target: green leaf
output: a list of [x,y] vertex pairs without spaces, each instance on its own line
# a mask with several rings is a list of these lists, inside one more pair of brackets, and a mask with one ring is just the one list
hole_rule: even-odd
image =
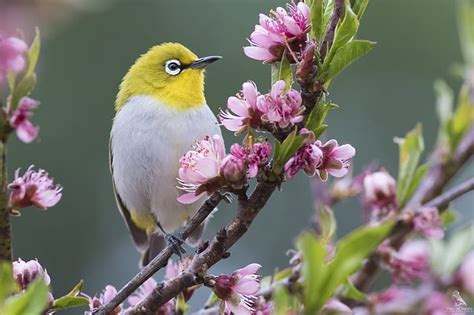
[[354,12],[357,16],[359,21],[360,21],[368,5],[369,1],[370,0],[355,0],[353,3],[352,8]]
[[29,75],[24,77],[23,77],[15,87],[13,91],[12,90],[11,106],[11,110],[13,111],[17,108],[18,104],[18,103],[22,97],[29,95],[34,88],[36,84],[36,74],[33,73]]
[[293,272],[292,268],[286,268],[282,270],[280,270],[275,272],[272,278],[273,282],[277,282],[284,279],[289,277],[291,276]]
[[321,43],[324,35],[325,29],[325,25],[322,23],[324,22],[323,17],[324,12],[325,2],[324,0],[313,0],[311,7],[311,33],[313,37],[317,42],[317,43]]
[[[335,104],[331,103],[318,103],[313,109],[309,115],[305,124],[306,128],[312,131],[316,134],[316,131],[322,131],[317,129],[324,125],[323,124],[323,123],[330,109],[334,109],[339,107]],[[315,137],[318,138],[318,136]]]
[[397,194],[398,203],[400,208],[404,206],[407,200],[407,197],[409,193],[412,181],[415,176],[419,160],[424,149],[424,143],[422,135],[422,128],[420,123],[413,130],[409,131],[403,139],[396,139],[396,141],[399,145],[399,168]]
[[70,292],[64,296],[54,300],[52,310],[56,311],[61,310],[78,307],[84,306],[88,305],[88,299],[84,297],[79,295],[82,291],[84,283],[82,279],[78,284],[76,284]]
[[273,300],[273,314],[278,315],[287,315],[290,310],[290,297],[286,288],[282,286],[280,286],[275,289],[272,296]]
[[318,209],[319,220],[318,222],[320,226],[321,230],[321,237],[323,241],[327,242],[331,241],[336,232],[337,224],[333,212],[330,208],[326,206],[322,206],[322,207]]
[[6,262],[2,262],[1,264],[0,262],[0,306],[4,300],[10,295],[14,293],[18,292],[19,288],[17,283],[16,282],[13,277],[12,265],[10,263]]
[[[280,174],[282,170],[284,165],[296,152],[300,148],[304,141],[305,137],[298,135],[296,128],[294,131],[289,134],[282,144],[277,147],[274,156],[274,165],[273,169],[276,174]],[[277,141],[275,139],[275,144]]]
[[414,175],[410,183],[407,191],[405,196],[405,200],[409,200],[412,196],[418,187],[421,181],[425,175],[428,169],[429,164],[424,164],[419,166],[416,170]]
[[324,124],[320,126],[315,129],[314,129],[313,133],[314,131],[315,137],[316,139],[320,138],[321,135],[325,132],[328,127],[329,126]]
[[315,235],[305,231],[298,239],[298,247],[302,254],[302,271],[304,282],[304,303],[305,315],[310,315],[317,314],[320,307],[320,295],[323,288],[322,284],[325,277],[327,267],[324,262],[326,255],[326,248],[324,244],[321,240],[317,239]]
[[293,82],[293,74],[291,66],[285,54],[284,54],[280,63],[278,64],[272,64],[271,68],[272,86],[276,82],[280,80],[284,80],[285,82],[285,86],[287,90],[292,86]]
[[190,308],[187,304],[183,293],[181,293],[177,296],[176,301],[176,308],[175,308],[178,314],[184,314],[188,312]]
[[458,26],[460,39],[461,47],[463,54],[464,60],[470,67],[474,66],[474,4],[469,0],[461,0],[457,2],[459,3],[458,17],[457,21],[459,22]]
[[343,296],[357,301],[366,301],[367,299],[367,295],[359,290],[354,285],[350,280],[351,279],[347,279],[347,281],[344,286],[342,293]]
[[28,76],[32,75],[35,71],[36,65],[39,58],[41,44],[40,39],[40,32],[38,28],[36,28],[36,32],[35,37],[29,49],[28,54],[28,65],[25,73],[25,77]]
[[447,226],[457,221],[458,215],[455,211],[451,209],[447,209],[440,216],[444,226]]
[[329,71],[328,78],[332,79],[335,77],[346,68],[356,60],[369,52],[373,48],[374,48],[376,43],[371,41],[363,40],[354,40],[347,43],[340,48],[336,53],[329,65]]
[[436,95],[436,106],[438,117],[440,121],[442,126],[443,126],[451,119],[453,112],[454,94],[452,89],[447,85],[445,81],[441,80],[436,80],[434,84],[434,88]]
[[35,315],[39,315],[43,313],[47,306],[48,300],[48,287],[42,278],[34,281],[29,285],[25,292],[9,297],[5,302],[5,304],[0,309],[0,314],[5,315],[17,315],[22,314]]
[[470,89],[466,84],[461,90],[458,102],[458,105],[451,119],[448,123],[446,127],[451,150],[452,153],[456,148],[463,136],[474,123],[474,103],[471,102],[470,93]]
[[321,79],[325,79],[328,74],[330,64],[337,51],[344,45],[351,40],[358,30],[359,24],[357,17],[352,10],[349,5],[346,5],[345,10],[345,16],[341,24],[336,28],[334,40],[329,52],[325,58],[322,68],[319,75]]

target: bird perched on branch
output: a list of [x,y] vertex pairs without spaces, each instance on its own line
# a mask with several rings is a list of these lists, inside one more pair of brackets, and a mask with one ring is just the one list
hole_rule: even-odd
[[[169,243],[180,245],[180,240],[171,234],[195,214],[204,201],[181,205],[177,200],[181,193],[176,187],[180,157],[190,149],[193,144],[207,135],[221,134],[216,118],[206,103],[204,92],[204,67],[222,58],[218,56],[199,58],[183,45],[176,43],[165,43],[151,48],[148,52],[139,57],[124,77],[119,89],[115,105],[116,113],[111,131],[110,148],[110,165],[117,204],[138,250],[142,253],[141,266],[146,265],[152,259]],[[204,224],[187,240],[190,245],[197,244],[204,229]]]

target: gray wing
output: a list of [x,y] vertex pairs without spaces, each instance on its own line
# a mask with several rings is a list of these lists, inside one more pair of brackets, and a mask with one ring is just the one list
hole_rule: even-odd
[[112,180],[113,190],[115,197],[117,206],[125,222],[134,242],[136,246],[140,252],[144,252],[148,247],[148,236],[146,232],[140,228],[132,221],[131,216],[129,211],[123,202],[121,198],[116,189],[113,177],[113,156],[111,148],[111,138],[109,144],[109,163],[110,171],[112,175]]

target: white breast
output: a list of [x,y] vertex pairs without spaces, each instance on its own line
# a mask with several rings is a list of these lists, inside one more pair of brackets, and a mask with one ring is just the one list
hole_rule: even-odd
[[161,104],[151,97],[145,96],[137,96],[130,99],[116,116],[111,133],[111,141],[113,160],[114,179],[117,191],[125,204],[130,211],[145,212],[152,211],[165,230],[170,233],[180,226],[186,218],[193,215],[202,204],[198,202],[191,205],[182,205],[175,200],[180,195],[176,185],[180,157],[189,150],[196,140],[201,140],[206,135],[221,134],[216,118],[207,105],[187,111],[178,111]]

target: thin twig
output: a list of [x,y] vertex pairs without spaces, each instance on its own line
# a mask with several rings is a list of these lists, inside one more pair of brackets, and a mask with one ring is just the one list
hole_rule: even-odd
[[[463,138],[458,147],[451,158],[446,158],[445,153],[440,148],[433,153],[431,160],[431,166],[427,174],[423,179],[417,191],[411,199],[405,209],[411,211],[414,209],[419,208],[421,204],[428,206],[441,205],[463,192],[466,187],[454,188],[438,198],[435,198],[445,187],[453,177],[467,162],[470,158],[474,156],[474,127],[472,127]],[[354,276],[353,281],[354,285],[360,290],[366,292],[371,286],[381,270],[377,253],[375,251],[368,259],[360,271]],[[399,221],[392,230],[389,238],[391,246],[396,249],[400,248],[406,238],[412,231],[412,226],[401,221]],[[350,300],[345,301],[348,306],[353,306],[356,301]],[[446,209],[440,207],[441,212]],[[465,183],[468,188],[471,184]]]
[[333,43],[336,28],[338,24],[342,17],[344,10],[343,6],[344,4],[344,0],[334,0],[334,8],[330,23],[321,46],[319,53],[322,62],[323,61],[327,53],[330,49]]
[[437,207],[442,209],[446,206],[452,201],[458,198],[464,194],[474,189],[474,176],[468,180],[452,188],[446,192],[439,196],[433,199],[424,205],[426,207]]
[[248,199],[245,195],[240,195],[238,201],[238,209],[236,217],[221,230],[217,234],[206,249],[195,255],[191,264],[183,273],[172,279],[159,283],[156,289],[143,301],[130,310],[127,314],[131,315],[144,314],[154,314],[159,308],[162,305],[177,295],[186,288],[202,283],[204,279],[200,276],[206,270],[225,257],[228,250],[244,235],[259,212],[264,206],[278,185],[277,181],[259,182],[252,194]]
[[[169,245],[164,249],[146,266],[131,280],[123,287],[111,301],[93,312],[94,315],[104,315],[108,314],[113,310],[129,296],[148,279],[159,270],[165,266],[173,253],[172,247]],[[223,198],[221,194],[216,193],[212,195],[185,226],[179,234],[179,238],[184,240],[205,220],[216,207]]]

